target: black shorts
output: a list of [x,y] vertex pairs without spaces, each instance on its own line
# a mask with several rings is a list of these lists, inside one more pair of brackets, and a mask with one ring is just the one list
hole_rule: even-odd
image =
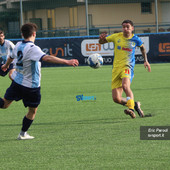
[[18,101],[22,99],[24,106],[27,107],[27,106],[30,107],[37,108],[40,103],[41,100],[40,87],[36,88],[31,88],[25,87],[16,83],[17,82],[13,81],[12,82],[10,86],[6,91],[4,98],[8,100],[13,100]]
[[4,77],[4,75],[5,77],[12,68],[13,70],[13,65],[12,62],[9,66],[9,68],[4,72],[1,68],[1,66],[4,64],[0,64],[0,75]]

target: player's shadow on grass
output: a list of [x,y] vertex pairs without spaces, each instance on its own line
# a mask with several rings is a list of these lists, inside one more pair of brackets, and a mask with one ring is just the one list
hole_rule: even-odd
[[12,126],[21,126],[21,124],[0,124],[0,126],[4,127],[3,126],[5,127],[6,125],[7,127]]
[[115,124],[120,123],[124,123],[128,122],[124,119],[125,120],[118,120],[116,121],[112,119],[96,119],[92,120],[79,120],[73,121],[57,122],[41,123],[34,123],[35,127],[37,124],[38,126],[41,125],[56,125],[54,126],[59,125],[70,125],[79,124],[83,125],[83,124],[85,125],[90,124],[88,125],[93,124]]
[[[99,119],[83,120],[71,121],[55,122],[39,123],[34,123],[33,126],[59,126],[63,125],[61,126],[72,125],[79,124],[83,125],[92,124],[111,124],[120,123],[118,124],[123,123],[127,123],[127,122],[124,117],[124,120],[122,117],[120,120],[120,117],[118,121],[118,118],[115,122],[115,118],[109,118],[107,119]],[[16,126],[21,127],[21,124],[0,124],[0,127],[14,127]],[[10,139],[9,138],[7,139],[0,139],[0,144],[1,142],[12,141],[18,141],[14,138]]]
[[116,120],[116,122],[114,118],[114,121],[111,117],[110,119],[101,119],[87,120],[80,120],[68,122],[66,123],[71,124],[111,124],[120,123],[124,123],[127,121],[123,120],[122,121],[120,120]]
[[[127,117],[121,118],[117,118],[117,121],[115,118],[99,119],[92,119],[82,120],[70,121],[56,122],[40,123],[36,123],[36,121],[33,125],[35,126],[40,125],[64,125],[79,124],[108,124],[123,123],[128,123],[127,119],[128,120],[132,120],[129,116]],[[0,127],[7,127],[5,126],[9,127],[12,126],[10,127],[17,126],[21,126],[21,124],[0,124]],[[140,118],[141,119],[155,116],[154,114],[150,113],[146,114],[145,115],[143,118],[138,117],[136,118]]]
[[158,88],[154,87],[156,88],[143,88],[137,89],[139,88],[133,88],[133,91],[137,91],[150,90],[157,90],[170,89],[170,87],[162,87]]
[[[70,121],[56,122],[40,123],[35,123],[32,125],[37,126],[45,126],[43,125],[47,126],[50,125],[48,126],[64,125],[70,125],[79,124],[83,125],[83,124],[85,125],[90,124],[88,125],[93,124],[115,124],[119,123],[117,124],[124,123],[122,124],[129,123],[128,119],[131,120],[133,120],[129,117],[125,117],[123,118],[117,118],[117,120],[115,120],[115,118],[99,119],[84,120]],[[16,126],[20,127],[22,125],[20,124],[0,124],[0,127],[12,127]],[[3,140],[3,139],[1,140],[0,138],[0,142],[13,141],[18,141],[14,138],[10,139],[7,139]],[[146,114],[144,118],[146,118],[154,116],[155,115],[151,113],[147,113],[149,114]],[[143,118],[138,117],[138,118],[143,119]]]
[[147,118],[155,116],[154,114],[150,113],[146,114],[145,115],[143,118]]
[[[33,125],[33,126],[42,125],[64,125],[79,124],[109,124],[122,123],[126,123],[127,118],[118,118],[120,119],[115,121],[115,118],[109,118],[107,119],[93,119],[89,120],[91,119],[83,120],[70,121],[56,122],[58,121],[54,122],[42,123],[36,123],[36,121]],[[21,124],[0,124],[0,127],[6,127],[6,126],[8,127],[21,126]]]

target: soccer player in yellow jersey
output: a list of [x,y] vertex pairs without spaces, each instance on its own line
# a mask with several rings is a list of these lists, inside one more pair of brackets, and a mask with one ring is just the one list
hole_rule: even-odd
[[[134,96],[132,91],[130,87],[134,74],[135,58],[135,50],[136,46],[140,47],[141,52],[144,59],[144,67],[148,69],[149,72],[151,72],[151,68],[149,63],[147,59],[147,55],[143,43],[140,38],[136,35],[133,34],[134,26],[133,27],[133,22],[130,20],[124,20],[122,23],[122,30],[123,32],[113,34],[109,36],[108,37],[106,33],[101,34],[99,39],[99,43],[102,44],[112,42],[114,43],[114,55],[113,60],[112,81],[112,95],[113,101],[117,103],[122,105],[126,105],[128,108],[124,110],[125,114],[129,115],[133,118],[137,117],[136,116],[134,110],[136,110],[140,117],[144,117],[144,114],[140,106],[140,102],[134,102]],[[127,98],[123,98],[122,95],[123,91],[125,92]]]

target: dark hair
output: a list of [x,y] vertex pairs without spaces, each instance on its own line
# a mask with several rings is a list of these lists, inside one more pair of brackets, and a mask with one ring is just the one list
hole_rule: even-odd
[[32,23],[28,23],[24,24],[21,28],[21,31],[24,38],[26,39],[32,36],[33,33],[37,31],[38,28],[36,24]]
[[132,26],[134,26],[133,22],[130,20],[125,20],[122,22],[122,26],[124,23],[128,23]]
[[4,31],[2,30],[0,30],[0,34],[4,34]]

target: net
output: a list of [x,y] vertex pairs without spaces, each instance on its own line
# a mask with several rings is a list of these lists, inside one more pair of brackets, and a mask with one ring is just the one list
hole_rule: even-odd
[[98,35],[102,32],[107,32],[110,34],[121,31],[121,24],[124,19],[131,19],[135,24],[135,33],[143,33],[166,32],[170,32],[170,10],[170,0],[112,0],[44,0],[0,0],[0,27],[5,33],[7,38],[21,38],[20,32],[20,28],[22,24],[29,22],[37,23],[39,30],[36,37],[56,37],[77,36],[94,35]]

